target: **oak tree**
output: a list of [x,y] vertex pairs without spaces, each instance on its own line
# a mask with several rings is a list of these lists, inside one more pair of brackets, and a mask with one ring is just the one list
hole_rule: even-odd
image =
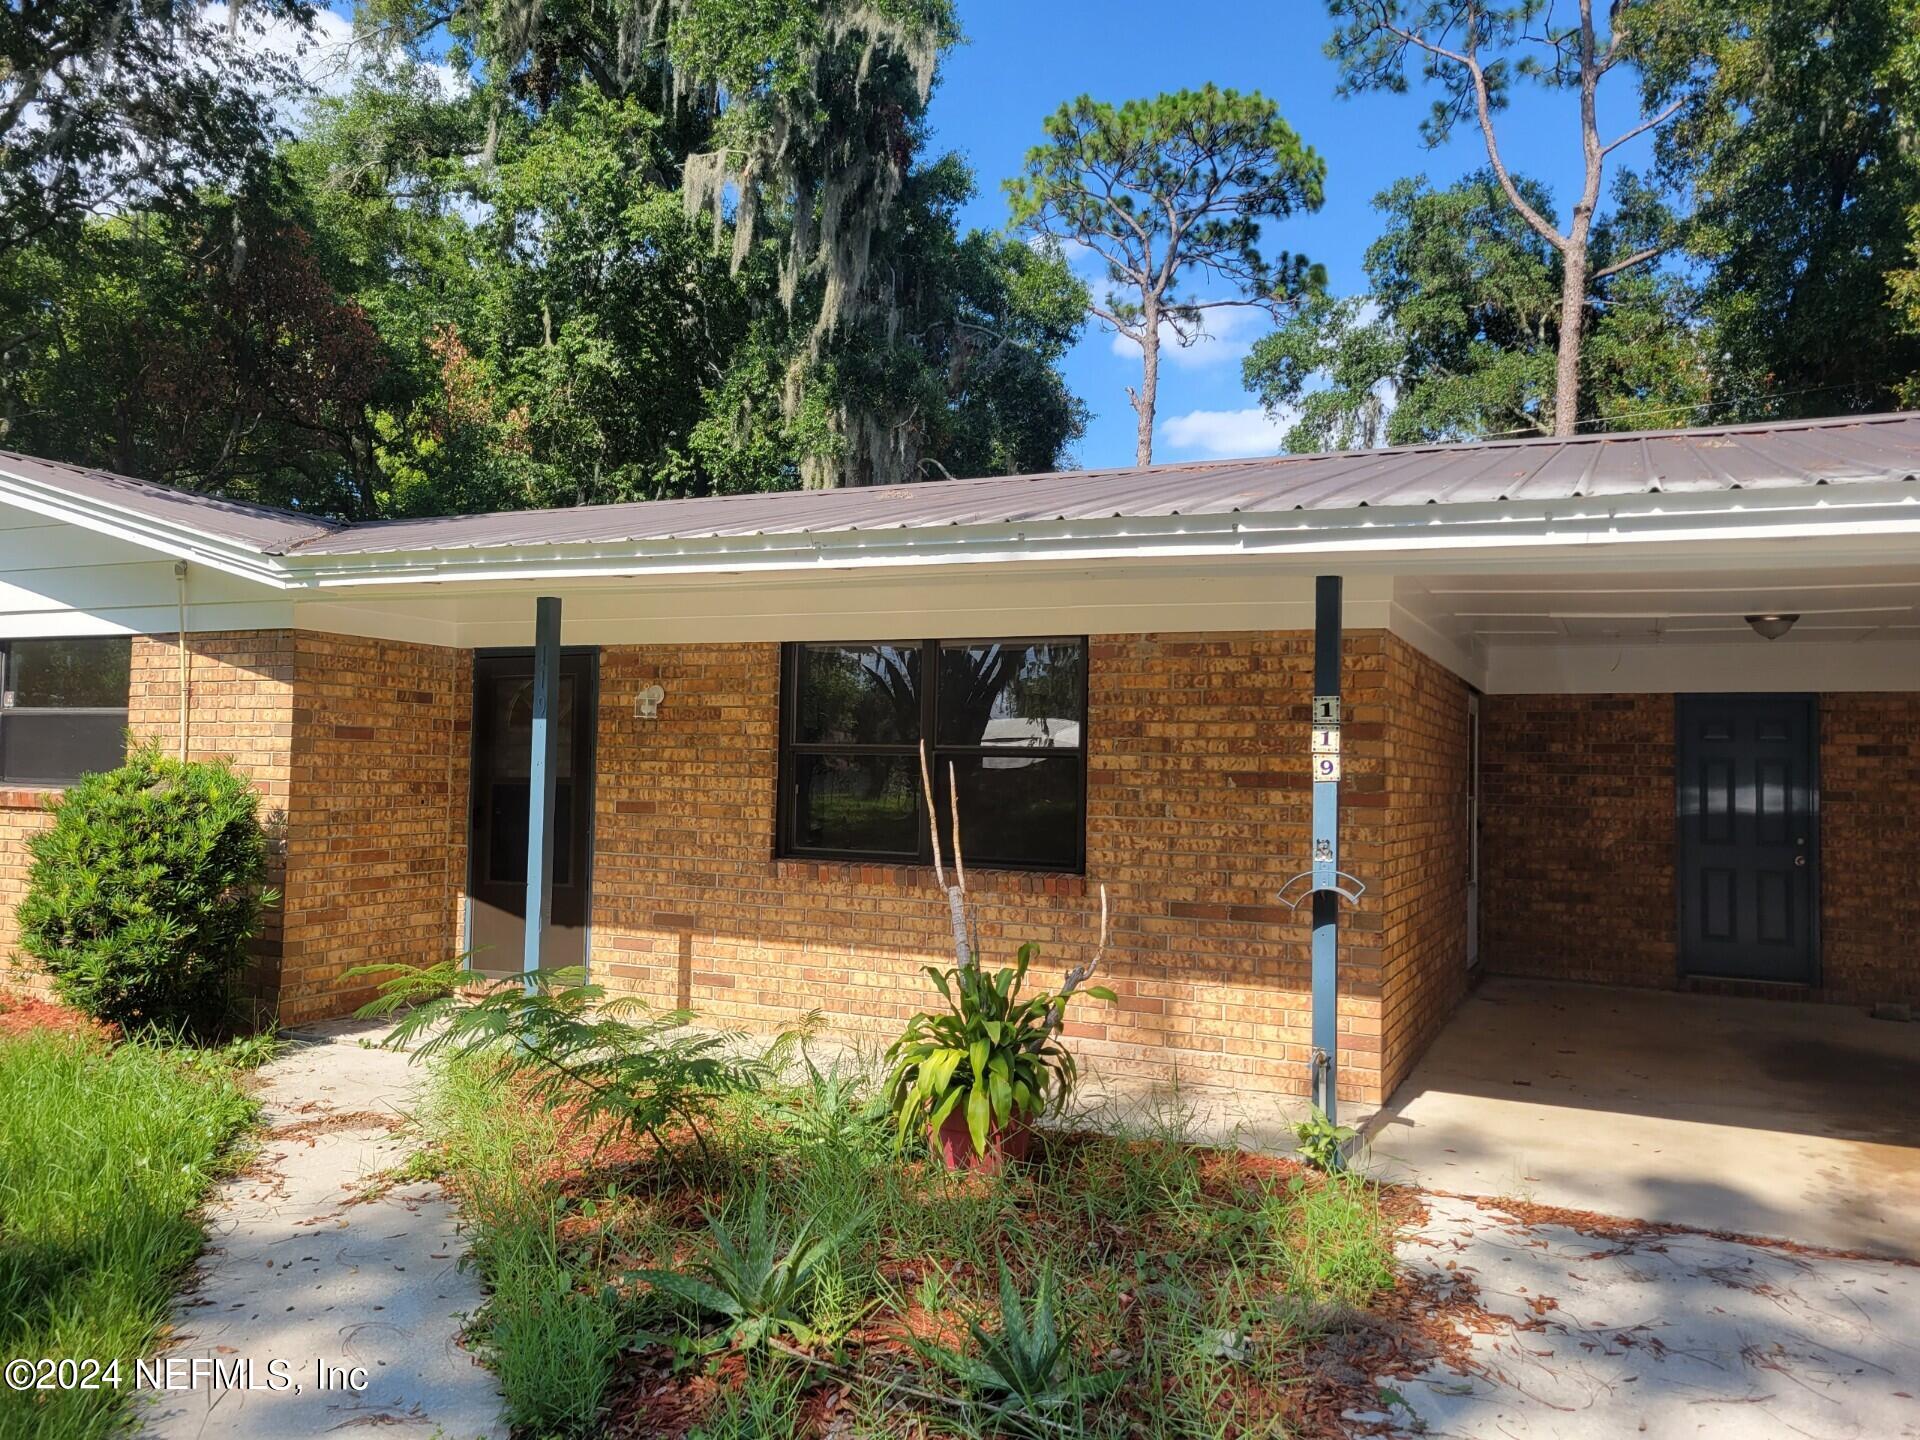
[[[1285,445],[1295,452],[1551,434],[1560,319],[1561,254],[1521,219],[1492,175],[1483,172],[1439,190],[1420,179],[1400,181],[1375,199],[1386,229],[1366,251],[1367,292],[1343,298],[1317,297],[1255,346],[1244,363],[1244,379],[1271,414],[1292,418]],[[1709,333],[1694,320],[1695,294],[1681,277],[1650,267],[1633,267],[1601,280],[1590,293],[1583,350],[1583,424],[1605,428],[1685,425],[1705,418],[1711,390]],[[1645,233],[1663,222],[1646,197],[1629,197],[1593,235],[1594,255],[1601,261],[1642,248]],[[1535,209],[1551,207],[1545,187],[1516,174],[1512,183]]]

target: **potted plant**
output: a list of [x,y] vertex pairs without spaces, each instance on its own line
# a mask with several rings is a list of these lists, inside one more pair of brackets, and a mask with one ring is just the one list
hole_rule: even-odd
[[[957,793],[953,795],[955,884],[948,887],[936,828],[933,849],[936,878],[948,897],[957,962],[948,968],[923,967],[948,1004],[945,1013],[916,1013],[887,1053],[886,1098],[897,1119],[897,1146],[917,1130],[924,1132],[949,1167],[996,1172],[1008,1161],[1023,1159],[1031,1143],[1031,1122],[1066,1105],[1078,1080],[1076,1063],[1060,1038],[1068,1002],[1078,991],[1111,1002],[1117,998],[1108,987],[1084,985],[1103,957],[1108,932],[1106,896],[1102,887],[1099,944],[1092,959],[1069,970],[1060,989],[1024,996],[1022,990],[1037,947],[1031,943],[1021,945],[1015,966],[988,974],[981,965],[961,859]],[[934,810],[923,748],[922,775],[930,817]]]
[[[1023,1159],[1031,1142],[1030,1122],[1065,1105],[1076,1083],[1077,1066],[1058,1036],[1071,990],[1021,995],[1036,947],[1030,943],[1020,946],[1016,965],[990,975],[978,964],[924,968],[949,1005],[945,1013],[915,1015],[888,1053],[887,1098],[897,1117],[899,1144],[922,1125],[949,1167],[997,1171],[1005,1161]],[[1113,991],[1090,985],[1084,993],[1112,1001]]]

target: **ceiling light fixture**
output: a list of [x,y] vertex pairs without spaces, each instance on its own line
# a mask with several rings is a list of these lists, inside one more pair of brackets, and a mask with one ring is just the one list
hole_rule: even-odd
[[1746,615],[1745,620],[1757,634],[1770,641],[1783,637],[1790,631],[1800,618],[1799,614],[1783,614],[1771,613]]

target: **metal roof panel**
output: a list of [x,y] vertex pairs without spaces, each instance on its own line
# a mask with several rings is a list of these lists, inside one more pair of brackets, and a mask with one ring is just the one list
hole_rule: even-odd
[[1920,412],[1712,428],[1521,439],[957,480],[847,490],[792,491],[347,524],[152,485],[103,472],[0,453],[0,473],[8,472],[150,518],[189,527],[269,553],[314,556],[576,545],[612,546],[764,536],[801,536],[965,526],[1311,511],[1508,501],[1531,502],[1910,479],[1920,474]]

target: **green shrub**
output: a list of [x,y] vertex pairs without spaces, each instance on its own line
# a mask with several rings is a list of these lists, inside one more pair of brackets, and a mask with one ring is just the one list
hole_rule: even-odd
[[255,790],[226,763],[172,761],[148,746],[137,749],[116,770],[85,776],[52,805],[55,823],[30,841],[32,860],[28,890],[18,912],[22,947],[44,964],[63,1000],[91,1015],[124,1027],[200,1028],[223,1018],[263,906],[274,898],[261,888],[267,853]]

